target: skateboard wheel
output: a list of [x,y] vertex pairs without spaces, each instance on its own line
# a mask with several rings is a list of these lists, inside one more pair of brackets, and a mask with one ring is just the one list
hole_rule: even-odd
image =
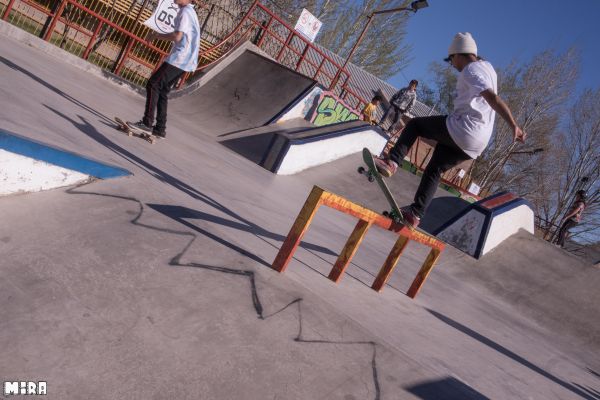
[[368,176],[368,181],[371,182],[373,182],[375,178],[371,175]]
[[357,173],[364,174],[365,172],[365,168],[361,166],[359,167],[358,167],[357,171],[359,172]]

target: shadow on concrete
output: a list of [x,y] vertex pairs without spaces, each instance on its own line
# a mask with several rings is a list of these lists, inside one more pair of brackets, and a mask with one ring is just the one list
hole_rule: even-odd
[[[273,318],[287,310],[293,311],[295,306],[298,325],[298,331],[293,340],[298,343],[318,345],[334,345],[337,350],[340,345],[361,346],[369,346],[371,350],[370,364],[374,390],[374,400],[381,400],[381,387],[378,376],[377,359],[377,343],[370,341],[350,341],[328,340],[322,338],[314,339],[306,338],[304,334],[304,319],[302,309],[303,298],[296,298],[282,307],[265,315],[265,311],[261,302],[256,283],[256,273],[250,269],[241,269],[224,266],[182,261],[186,253],[196,240],[197,236],[194,232],[169,229],[140,222],[145,210],[144,205],[136,198],[125,196],[86,191],[80,189],[87,184],[83,184],[74,188],[70,188],[66,192],[73,195],[86,195],[99,196],[127,201],[136,202],[139,207],[139,211],[130,222],[136,226],[161,232],[166,234],[182,236],[190,239],[180,252],[173,256],[169,263],[169,266],[195,268],[200,270],[225,274],[248,279],[250,285],[251,299],[256,313],[259,320],[265,320]],[[180,213],[173,213],[174,219],[197,232],[201,233],[238,252],[264,265],[264,260],[220,238],[181,219],[185,218],[194,217],[193,210],[186,211],[185,207],[179,207]],[[168,206],[150,205],[155,209],[165,211],[176,211]]]
[[452,377],[443,378],[443,379],[428,381],[405,388],[409,393],[413,394],[419,398],[425,400],[489,400],[489,398],[476,391],[469,386],[458,380]]
[[444,196],[442,197],[438,197],[433,199],[428,209],[426,214],[421,221],[419,227],[428,233],[432,234],[440,227],[472,204],[465,200],[455,196]]
[[[68,121],[79,130],[95,141],[129,162],[141,168],[158,179],[187,194],[195,199],[199,200],[239,221],[238,227],[243,226],[246,231],[258,236],[262,235],[281,242],[285,241],[285,236],[270,232],[246,219],[208,196],[189,185],[155,167],[141,158],[115,143],[98,131],[96,127],[88,122],[85,118],[78,116],[80,121],[75,120],[55,109],[44,104],[44,106],[62,118]],[[100,118],[100,122],[110,127],[116,127],[113,119],[103,114],[86,104],[71,96],[18,65],[0,56],[0,61],[9,67],[24,74],[41,85],[61,96],[75,105]],[[336,255],[332,251],[321,246],[305,244],[307,248],[333,255]]]
[[112,120],[113,119],[99,112],[95,109],[80,101],[47,82],[37,76],[26,69],[0,56],[0,61],[7,66],[12,69],[20,72],[27,76],[41,85],[54,92],[77,106],[106,121],[113,124]]
[[460,323],[444,315],[429,309],[425,309],[436,318],[457,330],[467,335],[483,344],[507,357],[549,380],[559,385],[586,400],[600,400],[600,393],[592,389],[586,388],[579,384],[567,382],[550,373],[501,345]]
[[[252,253],[237,246],[212,233],[193,224],[188,220],[202,220],[253,234],[258,237],[283,241],[285,237],[268,231],[254,224],[242,223],[216,216],[211,214],[181,206],[171,205],[148,204],[149,207],[162,214],[184,225],[193,230],[202,234],[263,265],[271,268],[271,264]],[[303,242],[301,245],[304,249],[335,255],[332,251],[324,247]],[[276,249],[278,249],[278,247],[267,241],[264,241]]]
[[[62,118],[70,122],[78,129],[89,137],[127,161],[139,167],[157,179],[223,213],[238,221],[237,223],[204,213],[204,219],[210,219],[214,222],[226,224],[226,225],[243,230],[260,238],[265,237],[282,242],[285,240],[285,236],[268,231],[233,211],[212,198],[173,176],[155,167],[141,158],[115,143],[98,131],[96,127],[91,124],[82,117],[78,116],[81,122],[79,122],[71,118],[47,105],[44,106]],[[337,255],[333,252],[325,247],[305,243],[306,248],[332,255]],[[264,260],[257,261],[264,265]],[[114,123],[110,122],[110,126],[114,127]]]
[[244,137],[220,141],[221,144],[256,164],[260,165],[268,151],[276,135],[275,131],[269,133],[265,133]]
[[595,371],[590,368],[587,368],[587,371],[592,375],[598,378],[600,378],[600,373],[599,373]]

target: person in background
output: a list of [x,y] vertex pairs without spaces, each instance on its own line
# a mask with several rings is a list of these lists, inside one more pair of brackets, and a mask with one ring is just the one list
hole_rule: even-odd
[[568,231],[580,223],[582,215],[586,207],[586,202],[587,196],[585,190],[579,190],[576,195],[575,202],[570,210],[564,217],[561,224],[556,243],[559,247],[564,247],[564,243],[567,237]]
[[376,123],[375,119],[377,107],[381,104],[382,100],[382,96],[377,95],[372,98],[371,102],[366,105],[362,111],[361,115],[361,119],[366,122],[370,123],[371,125],[375,125]]
[[[130,125],[140,130],[163,139],[166,135],[167,109],[168,95],[172,87],[185,72],[194,72],[198,65],[198,58],[200,42],[200,27],[196,12],[191,0],[174,0],[175,4],[180,8],[174,22],[175,28],[172,33],[162,34],[151,31],[145,39],[149,42],[156,40],[166,40],[174,42],[170,53],[163,63],[152,75],[149,79],[146,86],[147,94],[143,118],[138,122]],[[156,125],[154,123],[156,114]]]
[[410,114],[417,99],[416,89],[418,85],[418,81],[414,79],[410,81],[409,86],[401,89],[391,97],[390,102],[390,107],[386,111],[380,121],[380,125],[384,123],[389,113],[393,111],[394,115],[391,125],[386,131],[389,137],[393,135],[397,127],[398,122],[403,115]]

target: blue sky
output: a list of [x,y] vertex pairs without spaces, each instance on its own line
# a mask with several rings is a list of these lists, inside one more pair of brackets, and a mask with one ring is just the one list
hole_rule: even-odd
[[433,61],[441,61],[447,54],[448,47],[454,35],[458,32],[471,32],[477,43],[480,54],[497,67],[506,67],[513,59],[528,61],[537,53],[550,48],[562,51],[575,44],[580,50],[582,62],[577,90],[600,87],[600,4],[600,0],[571,0],[567,1],[545,0],[428,0],[429,6],[410,16],[406,39],[413,47],[413,60],[409,66],[387,81],[397,87],[403,87],[413,78],[429,82],[428,66]]

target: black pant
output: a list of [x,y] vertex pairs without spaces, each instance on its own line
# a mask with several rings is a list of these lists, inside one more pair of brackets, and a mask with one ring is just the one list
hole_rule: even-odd
[[436,191],[442,174],[448,170],[464,161],[471,159],[452,139],[446,127],[446,116],[434,116],[430,117],[413,118],[409,121],[390,153],[390,159],[400,165],[402,161],[418,137],[434,140],[438,143],[425,170],[411,206],[413,211],[422,218]]
[[387,131],[391,131],[394,126],[398,121],[403,114],[404,114],[405,110],[400,110],[397,106],[391,105],[390,106],[385,112],[380,121],[380,125],[382,125],[385,121],[388,115],[392,112],[394,112],[394,116],[392,122],[389,127]]
[[559,231],[558,235],[557,244],[563,247],[567,236],[568,231],[574,227],[578,224],[578,222],[572,219],[568,219],[568,220],[564,222]]
[[394,129],[400,118],[405,112],[405,110],[403,110],[395,106],[393,106],[394,116],[391,124],[389,128],[387,129],[391,132],[393,132]]
[[159,133],[164,133],[166,129],[167,115],[167,109],[168,95],[173,85],[185,71],[164,62],[155,73],[151,76],[146,85],[147,95],[143,121],[148,126],[154,126],[154,116],[156,110],[156,124],[153,131]]

